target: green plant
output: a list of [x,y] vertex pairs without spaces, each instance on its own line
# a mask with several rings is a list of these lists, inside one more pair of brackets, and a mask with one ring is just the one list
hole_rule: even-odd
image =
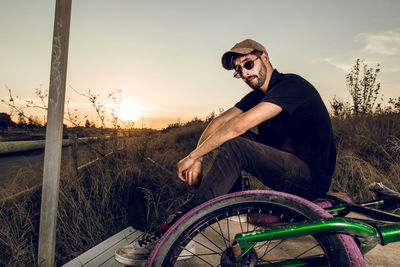
[[[351,70],[346,76],[346,83],[351,96],[353,101],[352,109],[354,114],[363,114],[372,112],[380,89],[380,83],[377,83],[377,76],[380,71],[380,66],[381,65],[377,64],[376,68],[370,68],[363,60],[357,59],[355,64]],[[363,72],[361,75],[360,71],[360,67],[361,63]]]

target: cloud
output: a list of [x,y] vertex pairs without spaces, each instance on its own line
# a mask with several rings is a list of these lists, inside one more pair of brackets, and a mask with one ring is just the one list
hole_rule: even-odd
[[357,34],[353,39],[362,46],[354,51],[350,51],[344,54],[324,58],[323,61],[341,70],[348,71],[354,66],[356,58],[365,59],[364,63],[370,66],[374,66],[378,64],[386,63],[385,68],[387,72],[396,73],[399,69],[396,63],[394,67],[391,61],[400,55],[400,28],[377,32],[368,32]]
[[348,72],[354,65],[357,58],[364,59],[366,64],[370,66],[374,66],[379,63],[384,67],[386,73],[398,73],[400,69],[394,62],[397,62],[397,59],[400,55],[400,28],[371,33],[372,32],[357,34],[353,39],[361,45],[360,49],[343,54],[324,58],[323,61],[341,70]]
[[374,54],[378,54],[392,56],[400,55],[400,29],[395,29],[393,30],[388,30],[377,33],[364,33],[358,34],[355,38],[356,41],[364,44],[362,51],[367,53]]
[[[362,60],[361,64],[366,64],[370,67],[375,67],[375,66],[380,63],[376,60],[367,60],[361,57],[357,57],[351,56],[347,57],[343,56],[342,57],[336,56],[338,57],[328,57],[323,59],[323,61],[337,68],[345,71],[346,72],[350,71],[355,64],[357,59],[357,58]],[[396,72],[400,69],[398,68],[394,69],[392,69],[392,72]]]
[[324,58],[323,61],[335,67],[345,71],[347,72],[354,64],[354,60],[346,59],[340,59],[337,57],[327,57],[329,58]]

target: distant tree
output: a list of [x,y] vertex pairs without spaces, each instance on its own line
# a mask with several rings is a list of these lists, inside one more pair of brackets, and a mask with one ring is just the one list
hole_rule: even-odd
[[216,113],[214,111],[212,112],[207,116],[205,121],[207,122],[211,122],[213,119],[217,117]]
[[394,98],[389,98],[389,99],[388,103],[390,104],[389,111],[395,112],[396,113],[400,113],[400,97],[396,98],[398,99]]
[[345,102],[341,99],[334,95],[333,99],[329,102],[332,110],[333,116],[340,117],[344,118],[352,113],[352,109],[351,104],[347,101]]
[[91,126],[91,122],[87,119],[86,118],[85,127],[86,128],[90,128]]
[[38,116],[29,116],[28,120],[28,124],[27,127],[30,128],[35,128],[42,127],[42,126],[39,122],[40,120]]
[[196,116],[192,119],[192,120],[185,123],[184,126],[189,126],[197,124],[200,124],[204,122],[199,118]]
[[[351,95],[353,101],[353,105],[352,109],[354,114],[363,114],[372,112],[380,89],[380,83],[377,83],[376,79],[378,74],[380,71],[380,66],[381,65],[377,64],[376,68],[369,68],[367,64],[363,60],[357,59],[355,64],[351,70],[346,76],[346,81],[347,87]],[[361,67],[362,69],[362,73],[360,73]]]
[[344,104],[342,100],[336,97],[336,95],[335,94],[333,98],[330,102],[331,107],[333,111],[333,115],[336,116],[341,116],[339,115],[343,114],[344,106]]
[[11,116],[9,114],[5,113],[0,113],[0,128],[1,130],[8,129],[8,127],[16,127],[16,123],[11,120]]
[[19,112],[18,115],[18,123],[17,123],[19,128],[25,128],[27,124],[26,119],[26,117],[24,113],[23,112]]

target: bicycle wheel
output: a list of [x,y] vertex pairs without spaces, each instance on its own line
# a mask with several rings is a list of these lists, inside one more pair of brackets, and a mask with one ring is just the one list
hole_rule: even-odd
[[[237,233],[251,231],[255,229],[262,229],[262,227],[253,225],[246,221],[250,214],[267,214],[272,218],[277,218],[280,223],[300,221],[307,219],[317,219],[325,217],[331,217],[331,215],[313,203],[299,197],[285,193],[273,191],[258,190],[238,192],[215,198],[193,209],[177,221],[164,235],[149,257],[147,266],[229,266],[224,259],[230,242]],[[301,259],[319,258],[323,266],[343,266],[360,267],[365,266],[364,260],[352,237],[344,234],[319,234],[314,236],[308,236],[261,242],[257,243],[253,251],[258,257],[256,265],[271,266],[294,266],[294,260]],[[189,242],[195,245],[195,252],[187,249]],[[254,263],[241,263],[233,266],[254,266]]]

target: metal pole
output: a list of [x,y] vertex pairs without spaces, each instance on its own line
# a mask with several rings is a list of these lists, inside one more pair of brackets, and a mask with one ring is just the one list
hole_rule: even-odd
[[72,0],[56,0],[52,53],[49,91],[47,120],[43,178],[40,220],[38,258],[38,265],[41,267],[51,267],[55,266],[56,224],[58,203],[62,142],[63,122],[65,95],[65,91],[67,68],[69,33]]

